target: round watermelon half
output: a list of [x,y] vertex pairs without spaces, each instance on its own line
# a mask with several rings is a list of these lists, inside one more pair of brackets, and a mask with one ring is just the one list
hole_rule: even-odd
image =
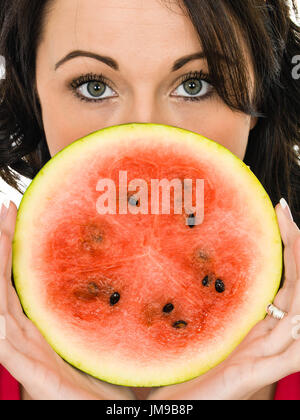
[[[275,211],[265,190],[250,169],[225,147],[198,134],[178,128],[164,125],[134,123],[105,128],[76,141],[54,156],[43,168],[29,186],[19,207],[13,246],[13,270],[15,285],[25,312],[59,355],[69,363],[97,378],[111,383],[135,387],[161,386],[183,382],[202,374],[226,358],[256,323],[265,317],[267,305],[272,301],[279,287],[282,273],[282,244]],[[163,203],[168,197],[170,204],[169,213]],[[165,181],[164,187],[156,182]]]

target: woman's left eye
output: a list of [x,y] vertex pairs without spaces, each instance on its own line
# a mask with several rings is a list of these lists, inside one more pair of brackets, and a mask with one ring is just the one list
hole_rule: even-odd
[[[180,86],[174,91],[178,93],[171,96],[181,97],[185,100],[199,101],[205,99],[213,94],[214,90],[212,85],[209,81],[208,75],[202,72],[193,72],[183,77]],[[186,94],[189,95],[191,96],[186,96]]]

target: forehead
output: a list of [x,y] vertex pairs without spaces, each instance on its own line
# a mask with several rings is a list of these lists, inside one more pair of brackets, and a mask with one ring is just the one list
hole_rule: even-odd
[[201,50],[200,43],[198,36],[189,18],[185,16],[176,1],[150,0],[53,0],[50,12],[46,17],[44,33],[41,45],[47,51],[48,57],[54,61],[72,50],[82,49],[114,57],[119,62],[120,70],[125,69],[131,61],[159,65],[174,60],[180,56]]

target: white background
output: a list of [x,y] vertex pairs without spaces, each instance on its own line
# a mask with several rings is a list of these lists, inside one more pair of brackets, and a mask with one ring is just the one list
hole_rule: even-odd
[[[9,199],[13,201],[18,207],[22,198],[22,195],[17,192],[12,188],[5,183],[1,178],[0,181],[0,203],[2,203],[4,199]],[[23,187],[23,191],[27,188],[31,181],[25,178],[22,178],[22,181],[25,187],[24,189]],[[297,0],[299,11],[300,13],[300,0]],[[296,17],[293,16],[293,17],[296,21]],[[300,20],[300,19],[298,19],[298,24]],[[0,74],[1,72],[1,67],[0,69]]]

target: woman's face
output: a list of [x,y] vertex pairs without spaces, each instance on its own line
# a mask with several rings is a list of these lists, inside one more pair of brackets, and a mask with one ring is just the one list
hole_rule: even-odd
[[[171,9],[158,0],[109,0],[54,0],[52,9],[45,22],[44,35],[37,52],[36,83],[41,105],[45,132],[50,152],[52,156],[74,141],[94,131],[109,126],[133,122],[156,123],[171,125],[197,132],[225,146],[241,159],[244,159],[249,133],[255,122],[250,116],[232,111],[213,90],[212,86],[197,74],[184,82],[182,78],[191,72],[207,72],[206,60],[198,57],[175,66],[179,59],[201,52],[201,47],[195,29],[190,21],[174,3]],[[85,56],[78,56],[74,51],[84,52]],[[201,100],[188,100],[196,97]],[[100,79],[101,74],[105,80]]]

